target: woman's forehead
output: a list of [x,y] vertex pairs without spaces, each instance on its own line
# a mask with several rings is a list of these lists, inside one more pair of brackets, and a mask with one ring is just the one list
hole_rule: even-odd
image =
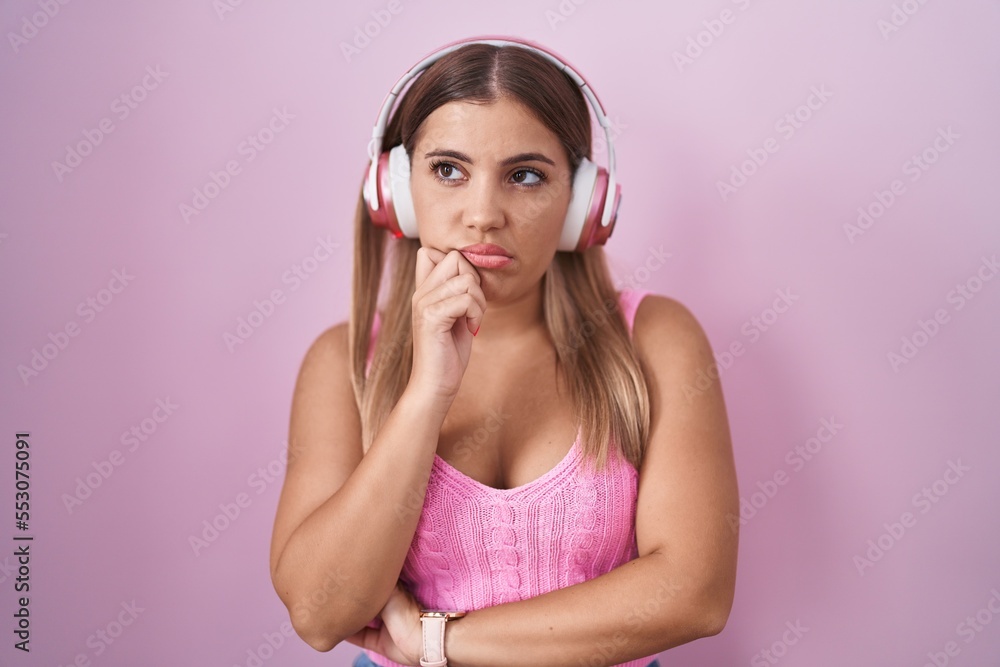
[[488,104],[453,101],[439,107],[425,119],[418,143],[418,157],[423,158],[425,153],[444,150],[457,151],[469,156],[475,162],[478,155],[490,159],[496,157],[501,159],[514,154],[535,152],[544,154],[556,161],[560,140],[536,117],[522,105],[505,99]]

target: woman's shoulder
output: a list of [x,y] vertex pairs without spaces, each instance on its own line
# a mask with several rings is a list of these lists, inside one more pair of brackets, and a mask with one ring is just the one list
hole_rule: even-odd
[[348,321],[341,321],[329,326],[318,334],[311,342],[306,351],[302,364],[303,369],[319,366],[330,367],[344,364],[348,356]]
[[633,293],[623,295],[626,299],[639,297],[635,307],[633,323],[633,338],[640,353],[645,352],[655,355],[657,349],[662,355],[666,350],[689,355],[703,355],[706,347],[710,353],[709,341],[702,325],[689,307],[678,299],[646,290],[621,290]]
[[310,347],[318,347],[335,348],[346,347],[349,329],[349,321],[343,320],[330,325],[325,329],[319,333],[313,341]]

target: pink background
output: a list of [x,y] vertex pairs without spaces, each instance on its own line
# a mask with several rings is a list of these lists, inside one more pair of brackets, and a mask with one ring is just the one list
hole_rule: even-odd
[[[510,1],[499,3],[408,2],[318,3],[243,2],[220,14],[221,2],[69,2],[48,18],[40,1],[2,4],[3,217],[0,226],[2,306],[3,539],[12,546],[14,433],[31,432],[31,658],[12,650],[13,546],[0,548],[4,665],[65,665],[82,653],[98,665],[249,665],[255,652],[266,665],[347,665],[360,649],[347,643],[321,655],[294,636],[271,654],[259,647],[289,619],[268,578],[268,544],[283,472],[281,460],[295,375],[307,346],[323,329],[347,317],[354,206],[372,124],[383,97],[402,72],[431,50],[454,39],[489,33],[533,38],[564,56],[588,78],[615,123],[624,208],[608,250],[618,279],[681,300],[698,316],[719,354],[742,342],[742,355],[720,361],[747,521],[742,530],[736,602],[724,633],[662,654],[663,665],[764,665],[768,649],[783,666],[923,664],[994,665],[1000,648],[1000,536],[997,511],[1000,279],[984,262],[1000,252],[997,199],[1000,5],[986,0],[895,4],[899,30],[883,31],[895,11],[892,0],[809,3],[719,0],[699,3]],[[178,210],[233,159],[240,172],[188,223]],[[251,502],[197,556],[188,541],[242,494]],[[276,289],[283,299],[247,340],[230,351],[225,337]],[[23,382],[17,369],[73,322],[80,328],[37,375]],[[121,464],[71,513],[62,499],[116,451]],[[92,637],[133,600],[143,611],[100,656]],[[57,175],[52,165],[102,125],[113,128],[70,172]],[[272,123],[274,108],[293,115],[252,160],[240,144]],[[725,201],[717,186],[754,153],[768,156]],[[321,239],[335,248],[297,285],[286,272],[314,255]],[[865,231],[848,238],[860,208],[890,199],[894,200]],[[340,48],[368,24],[375,37],[348,61]],[[806,462],[793,453],[819,434],[827,440]],[[130,451],[121,434],[145,422],[146,436]],[[888,354],[902,354],[906,337],[917,354],[894,368]],[[880,544],[889,549],[868,567],[855,562]],[[158,399],[176,405],[162,424],[154,421]],[[792,296],[791,307],[770,312],[780,289]],[[673,55],[690,47],[694,58],[679,68]],[[794,133],[775,123],[799,112]],[[124,288],[111,280],[116,269],[132,276]],[[926,151],[925,172],[906,163]],[[945,473],[951,461],[967,469],[959,478]],[[87,310],[88,298],[105,299],[100,312]],[[807,629],[800,638],[784,631],[797,622]],[[372,12],[392,18],[376,30]],[[949,126],[953,143],[933,142]],[[828,438],[823,419],[842,425]],[[971,301],[951,291],[968,283]],[[652,251],[671,254],[658,265]]]

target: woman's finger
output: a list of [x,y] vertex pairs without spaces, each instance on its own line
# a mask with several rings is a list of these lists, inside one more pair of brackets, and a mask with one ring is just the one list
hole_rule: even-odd
[[[473,295],[480,307],[480,313],[476,315],[467,318],[467,326],[470,333],[477,332],[481,324],[483,315],[486,307],[485,299],[480,288],[469,292]],[[475,276],[477,284],[481,286],[481,276],[474,266],[459,252],[457,258],[459,275],[468,273]]]
[[475,267],[459,252],[456,256],[456,260],[458,264],[458,274],[467,273],[473,274],[477,278],[477,282],[481,285],[481,276]]
[[437,255],[438,251],[424,247],[420,247],[417,252],[415,274],[415,284],[418,290],[425,281],[440,259]]
[[436,248],[429,246],[422,246],[426,252],[430,257],[435,265],[441,261],[447,254],[447,253]]
[[437,275],[432,275],[443,260],[447,257],[447,253],[429,246],[422,246],[417,253],[417,263],[415,275],[416,285],[416,290],[425,289],[439,284],[452,274],[444,277],[440,277],[440,270]]

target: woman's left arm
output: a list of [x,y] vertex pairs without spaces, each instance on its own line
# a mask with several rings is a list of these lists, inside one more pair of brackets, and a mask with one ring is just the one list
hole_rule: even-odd
[[447,625],[445,651],[450,667],[508,667],[527,664],[551,667],[608,666],[655,654],[702,637],[720,633],[728,618],[734,598],[739,526],[739,500],[732,445],[719,376],[711,346],[700,324],[683,304],[667,297],[651,294],[642,301],[636,314],[633,337],[649,384],[652,415],[650,437],[640,471],[636,516],[637,558],[596,578],[520,601],[475,610]]

